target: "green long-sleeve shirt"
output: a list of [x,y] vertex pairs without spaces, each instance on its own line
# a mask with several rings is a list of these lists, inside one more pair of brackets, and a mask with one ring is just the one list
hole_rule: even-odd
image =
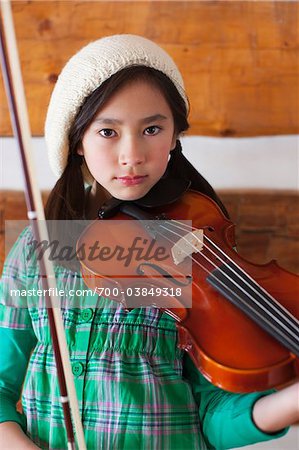
[[[76,300],[81,302],[83,308],[66,308],[62,297],[62,310],[81,415],[88,449],[127,450],[193,450],[207,448],[223,449],[242,446],[282,436],[287,430],[271,435],[262,432],[254,425],[251,415],[254,402],[264,393],[232,394],[215,387],[203,378],[191,361],[177,346],[177,330],[173,319],[154,308],[137,308],[128,313],[120,306],[111,309],[111,301],[95,296],[87,304],[84,297],[77,291],[85,289],[81,276],[58,266],[56,272],[58,289],[77,292]],[[38,294],[30,296],[31,304],[26,306],[29,296],[23,298],[20,291],[37,288],[40,284],[37,267],[26,259],[26,252],[30,246],[31,233],[27,228],[22,234],[10,253],[5,265],[1,286],[0,331],[1,352],[0,357],[0,421],[14,421],[19,423],[31,439],[42,448],[67,449],[62,409],[60,405],[56,371],[46,311],[43,307],[37,307]],[[22,390],[23,414],[18,413],[15,406]],[[19,295],[12,298],[11,289],[20,289]]]

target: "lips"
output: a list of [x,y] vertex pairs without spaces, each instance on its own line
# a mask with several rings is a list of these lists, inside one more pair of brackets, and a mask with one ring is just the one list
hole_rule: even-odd
[[138,175],[134,176],[129,176],[117,177],[116,180],[117,180],[124,185],[128,186],[140,184],[147,178],[147,175],[144,176]]
[[147,176],[143,176],[139,175],[137,176],[129,176],[117,177],[117,179],[124,180],[134,180],[144,178]]

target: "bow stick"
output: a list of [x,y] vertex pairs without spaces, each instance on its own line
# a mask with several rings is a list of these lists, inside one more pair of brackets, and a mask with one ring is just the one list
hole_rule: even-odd
[[[13,130],[18,143],[25,181],[25,193],[28,217],[30,221],[34,237],[37,242],[45,241],[50,242],[46,225],[41,196],[35,181],[36,179],[33,161],[31,155],[31,136],[21,71],[10,2],[9,0],[1,0],[1,60],[3,76],[8,100]],[[70,358],[58,298],[54,295],[49,295],[49,292],[57,292],[54,272],[52,264],[49,259],[49,248],[39,260],[39,266],[43,288],[46,293],[45,297],[57,371],[60,393],[60,400],[63,410],[69,450],[76,450],[74,434],[75,430],[78,449],[86,450],[83,430],[75,387],[71,369]],[[72,422],[72,417],[74,422],[74,429]]]

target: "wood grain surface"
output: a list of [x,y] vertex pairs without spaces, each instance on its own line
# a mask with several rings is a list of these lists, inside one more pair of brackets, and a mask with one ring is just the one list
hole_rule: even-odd
[[[183,75],[191,104],[191,125],[190,134],[218,136],[246,136],[288,134],[298,133],[299,127],[298,115],[299,107],[299,16],[299,3],[291,1],[146,1],[12,1],[13,11],[33,135],[42,135],[48,101],[59,72],[69,57],[87,43],[103,36],[118,33],[136,33],[152,39],[168,51],[176,61]],[[11,135],[8,111],[0,78],[0,135]]]

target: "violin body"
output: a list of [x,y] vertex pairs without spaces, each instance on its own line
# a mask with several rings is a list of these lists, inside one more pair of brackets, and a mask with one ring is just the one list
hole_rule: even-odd
[[[265,305],[259,314],[269,309],[267,304],[268,298],[273,298],[279,306],[279,314],[290,313],[293,318],[292,333],[299,335],[299,330],[296,326],[299,310],[299,277],[278,266],[275,261],[262,265],[253,264],[245,259],[235,251],[234,224],[225,218],[219,207],[210,198],[193,191],[187,191],[180,199],[171,204],[150,210],[154,216],[162,213],[176,223],[187,218],[192,220],[192,227],[203,230],[204,239],[213,242],[212,253],[210,243],[200,251],[192,254],[192,307],[188,309],[186,296],[190,289],[182,287],[182,295],[169,298],[169,303],[160,310],[175,318],[178,331],[178,346],[188,352],[197,367],[210,382],[224,389],[235,392],[247,392],[267,389],[280,386],[294,380],[299,374],[298,358],[293,352],[274,337],[275,333],[271,335],[237,306],[227,299],[223,293],[210,282],[212,274],[227,263],[236,265],[238,273],[245,274],[246,279],[255,281],[260,289],[267,292]],[[145,239],[149,238],[147,231],[125,214],[117,213],[112,220],[122,220],[122,232],[109,234],[109,228],[103,237],[99,233],[101,220],[97,220],[87,228],[77,243],[78,249],[83,243],[90,247],[95,239],[102,241],[107,245],[115,245],[115,239],[121,245],[125,245],[122,239],[132,240],[137,234]],[[107,266],[103,267],[98,259],[93,261],[81,261],[83,276],[87,285],[93,289],[105,285],[105,281],[120,273],[114,262],[110,274],[107,275]],[[173,286],[171,277],[157,277],[156,271],[149,265],[143,265],[140,273],[140,261],[136,261],[136,273],[143,274],[139,277],[141,286]],[[167,265],[161,260],[161,268],[171,274],[181,274],[184,262],[177,264],[167,261]],[[128,272],[120,283],[125,290],[132,282]],[[160,307],[158,302],[148,298],[148,306]],[[159,247],[159,237],[154,244]],[[279,318],[278,335],[281,326]],[[121,302],[126,306],[124,297]],[[283,319],[282,327],[286,327]],[[220,253],[221,261],[217,258]]]

